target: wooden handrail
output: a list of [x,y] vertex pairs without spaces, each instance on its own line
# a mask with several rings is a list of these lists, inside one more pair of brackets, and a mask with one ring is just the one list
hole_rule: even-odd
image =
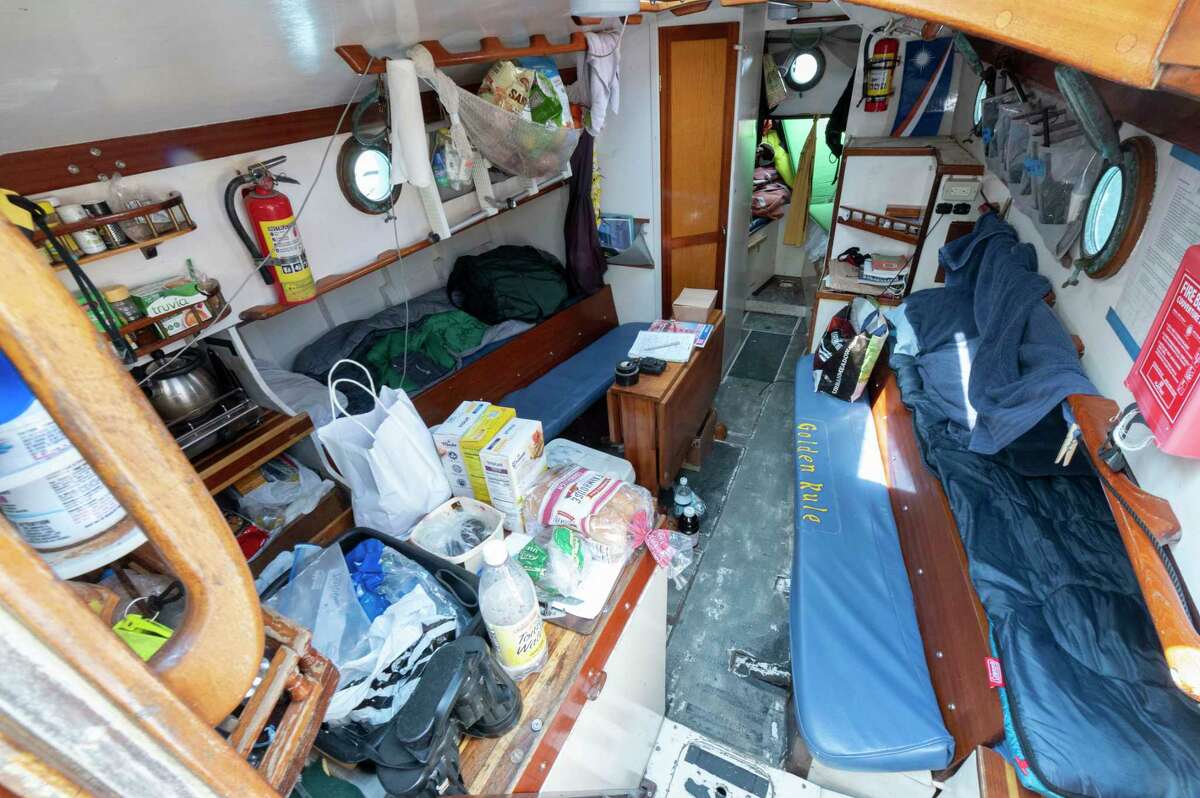
[[[529,56],[558,54],[587,51],[586,36],[581,32],[573,32],[567,42],[559,44],[551,43],[544,34],[535,34],[529,37],[528,44],[522,47],[511,47],[504,45],[498,37],[486,37],[480,40],[480,49],[471,51],[449,51],[437,40],[425,40],[420,42],[430,53],[436,66],[440,67],[489,62]],[[386,58],[372,58],[362,44],[346,44],[335,47],[335,51],[350,67],[357,74],[382,74],[386,72]]]
[[7,287],[0,302],[0,347],[16,366],[30,388],[148,538],[187,591],[187,607],[182,625],[149,663],[165,684],[206,723],[214,726],[238,704],[257,673],[264,646],[262,618],[251,576],[243,557],[219,509],[150,404],[54,274],[14,226],[0,223],[0,282]]
[[1188,608],[1174,586],[1151,535],[1162,545],[1179,539],[1180,523],[1168,503],[1134,485],[1127,475],[1113,471],[1097,454],[1106,439],[1109,426],[1119,413],[1117,404],[1100,396],[1070,395],[1068,402],[1082,435],[1082,444],[1105,485],[1105,494],[1137,579],[1141,588],[1175,684],[1192,698],[1200,702],[1200,636],[1193,626]]

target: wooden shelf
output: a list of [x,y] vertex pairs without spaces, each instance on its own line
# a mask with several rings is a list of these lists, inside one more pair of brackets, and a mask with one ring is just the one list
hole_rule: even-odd
[[[219,317],[214,317],[204,321],[197,325],[165,338],[158,340],[146,345],[135,348],[133,353],[139,358],[159,350],[171,344],[199,334],[209,327],[226,318],[231,314],[231,308],[226,306]],[[127,326],[133,327],[139,322]],[[163,317],[155,317],[156,321]]]
[[[907,220],[841,205],[835,220],[837,224],[861,230],[915,246],[920,242],[920,225]],[[849,212],[849,218],[840,217],[843,212]]]
[[[165,211],[172,220],[170,230],[163,225],[154,224],[165,229],[162,233],[152,238],[94,254],[76,254],[76,260],[81,266],[134,250],[147,250],[165,241],[194,231],[196,226],[187,211],[181,195],[176,193],[162,201],[123,211],[73,222],[54,225],[53,232],[60,238],[71,233],[86,230],[92,230],[108,224],[113,224],[136,219],[150,225],[149,216]],[[33,233],[32,242],[40,246],[46,241],[46,237],[40,230]],[[53,268],[60,271],[67,268],[66,263],[54,263]]]
[[[402,259],[436,244],[426,238],[403,248],[398,252],[394,249],[384,251],[368,264],[349,272],[324,277],[316,281],[316,298],[326,294],[391,265]],[[261,321],[279,315],[295,305],[278,303],[274,304],[254,306],[241,312],[240,317],[243,322]],[[516,200],[516,208],[566,185],[566,180],[557,180],[539,189],[538,193]],[[461,232],[483,222],[493,219],[509,210],[503,207],[495,215],[482,218],[452,230],[453,233]]]
[[204,482],[206,488],[210,493],[215,494],[226,488],[247,472],[258,467],[310,434],[315,427],[306,413],[290,416],[271,410],[264,410],[262,422],[244,435],[224,446],[203,454],[193,462],[193,466]]
[[247,561],[253,576],[258,577],[266,566],[279,554],[301,544],[325,546],[337,539],[341,534],[354,526],[352,507],[349,496],[341,486],[335,485],[318,503],[312,512],[297,518],[280,530]]
[[[194,231],[196,227],[192,226],[172,231],[145,241],[135,243],[92,255],[84,255],[76,257],[77,262],[82,266],[136,250],[148,249],[168,240],[173,239]],[[68,268],[65,263],[54,263],[53,268],[57,271],[62,271]]]
[[[449,51],[437,40],[424,40],[419,43],[428,50],[436,67],[481,63],[488,63],[528,56],[549,55],[587,51],[586,38],[582,32],[573,32],[566,43],[552,44],[544,34],[535,34],[529,37],[527,46],[511,47],[505,46],[498,37],[486,37],[480,40],[480,49],[471,51]],[[335,47],[335,51],[351,68],[356,74],[382,74],[386,72],[386,57],[372,58],[362,44],[346,44]]]

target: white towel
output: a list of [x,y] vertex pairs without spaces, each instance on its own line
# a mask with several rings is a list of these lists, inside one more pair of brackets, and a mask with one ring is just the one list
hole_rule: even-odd
[[595,137],[603,129],[609,109],[614,113],[619,113],[619,79],[621,30],[590,32],[585,33],[588,48],[586,60],[589,67],[590,123],[586,129]]
[[410,59],[388,59],[386,73],[392,148],[392,181],[395,186],[407,182],[418,188],[429,187],[434,181],[416,71]]

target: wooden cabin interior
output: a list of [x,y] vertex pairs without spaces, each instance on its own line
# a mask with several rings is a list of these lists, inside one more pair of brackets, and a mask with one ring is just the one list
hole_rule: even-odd
[[1200,618],[1188,586],[1200,584],[1200,9],[1198,0],[488,0],[45,2],[0,5],[0,662],[0,796],[352,797],[547,794],[649,798],[959,798],[1200,796]]

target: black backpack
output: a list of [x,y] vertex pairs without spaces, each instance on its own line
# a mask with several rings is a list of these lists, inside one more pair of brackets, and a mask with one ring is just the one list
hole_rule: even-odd
[[491,326],[509,319],[537,323],[557,311],[569,297],[568,279],[564,267],[556,258],[531,246],[515,246],[505,245],[478,255],[461,256],[456,260],[447,284],[447,295],[453,305]]

